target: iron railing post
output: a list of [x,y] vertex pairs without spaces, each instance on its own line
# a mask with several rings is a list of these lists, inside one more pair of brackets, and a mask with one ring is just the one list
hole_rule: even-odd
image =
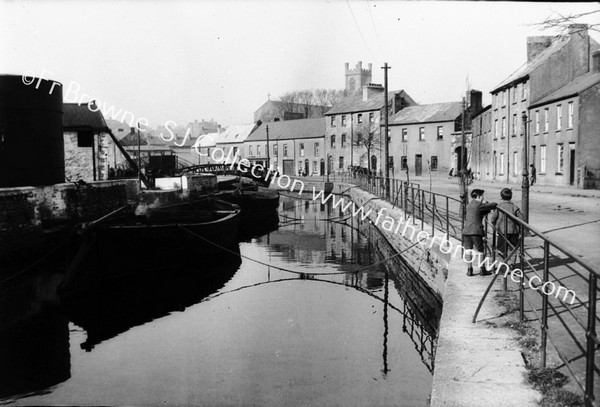
[[411,214],[413,218],[413,225],[415,225],[416,224],[415,219],[415,193],[414,188],[411,188],[412,205],[412,209]]
[[445,213],[446,221],[446,232],[448,239],[449,237],[449,197],[446,197],[446,215]]
[[421,226],[421,230],[424,230],[424,198],[425,193],[424,190],[421,190],[420,202],[420,206]]
[[585,402],[586,406],[592,406],[595,399],[594,394],[594,385],[593,387],[595,369],[596,327],[596,304],[597,276],[590,272],[589,284],[588,305],[588,328],[586,333],[587,341],[586,364]]
[[[520,262],[521,276],[519,282],[519,310],[520,308],[519,317],[521,322],[525,321],[524,320],[524,273],[523,271],[525,262],[524,241],[524,233],[521,233],[521,238],[519,239],[520,247]],[[508,246],[507,237],[506,232],[504,237],[505,245]],[[520,227],[521,231],[524,232],[524,228]]]
[[[548,318],[548,295],[545,294],[542,288],[542,326],[541,339],[542,363],[542,367],[545,368],[547,361],[547,340]],[[543,282],[542,286],[548,281],[549,275],[549,251],[550,249],[548,241],[544,241],[543,264]]]
[[435,194],[432,193],[431,192],[430,197],[432,200],[432,237],[436,236],[435,235],[435,216],[434,216],[436,208],[436,203]]

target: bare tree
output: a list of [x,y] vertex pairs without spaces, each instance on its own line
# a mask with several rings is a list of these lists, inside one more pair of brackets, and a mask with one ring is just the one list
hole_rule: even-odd
[[280,96],[280,116],[282,120],[284,117],[286,112],[295,112],[298,100],[297,92],[289,91]]
[[297,97],[297,101],[304,114],[304,118],[308,118],[312,107],[314,98],[313,94],[313,90],[302,90],[300,91],[296,91]]
[[[593,11],[575,14],[572,14],[564,16],[557,12],[555,12],[555,17],[548,17],[542,22],[531,24],[531,26],[537,27],[542,30],[549,30],[551,29],[559,31],[559,35],[567,33],[573,24],[580,24],[578,21],[582,18],[598,13],[600,13],[600,9]],[[581,27],[580,31],[589,30],[600,32],[600,22],[589,24],[581,24]]]
[[351,137],[351,141],[355,146],[364,148],[366,151],[359,156],[359,160],[366,155],[368,173],[370,174],[372,169],[371,166],[371,154],[381,151],[381,131],[379,127],[365,120],[362,124],[356,126],[353,131]]

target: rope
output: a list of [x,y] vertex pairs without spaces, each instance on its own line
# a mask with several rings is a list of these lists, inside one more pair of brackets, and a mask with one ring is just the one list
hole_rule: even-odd
[[353,273],[356,274],[383,263],[397,257],[402,253],[418,244],[418,242],[391,256],[380,261],[367,266],[364,266],[358,269],[351,271],[324,273],[316,273],[308,271],[303,271],[293,270],[277,266],[272,266],[272,265],[236,252],[222,246],[197,234],[186,227],[181,225],[177,225],[183,230],[200,239],[217,247],[222,250],[243,258],[268,267],[273,267],[283,271],[298,274],[327,275],[333,275]]

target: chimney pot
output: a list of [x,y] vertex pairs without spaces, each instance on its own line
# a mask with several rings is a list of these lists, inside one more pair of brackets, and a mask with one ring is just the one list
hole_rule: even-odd
[[584,24],[572,24],[568,26],[569,32],[569,34],[582,33],[582,35],[587,35],[588,25]]

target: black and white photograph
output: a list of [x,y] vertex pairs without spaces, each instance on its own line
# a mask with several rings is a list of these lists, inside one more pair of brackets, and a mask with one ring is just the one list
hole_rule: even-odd
[[600,119],[600,2],[539,2],[350,0],[80,0],[0,0],[0,406],[412,407],[600,407]]

